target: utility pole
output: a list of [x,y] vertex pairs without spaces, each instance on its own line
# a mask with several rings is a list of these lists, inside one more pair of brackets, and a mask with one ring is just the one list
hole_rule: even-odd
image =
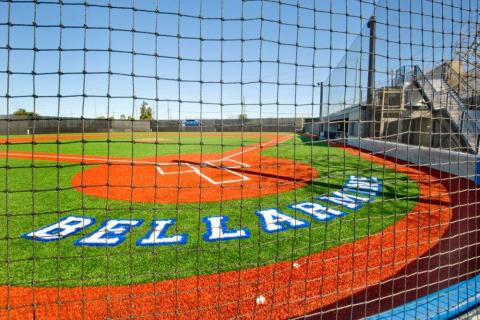
[[[363,136],[369,136],[374,134],[375,128],[375,124],[374,120],[375,114],[374,106],[375,84],[375,76],[376,64],[375,60],[376,50],[376,21],[375,16],[371,16],[369,21],[367,25],[370,30],[369,49],[368,75],[367,94],[367,103],[365,108],[364,117],[364,121]],[[369,122],[370,126],[366,126],[365,122]]]
[[[323,108],[324,86],[324,82],[320,82],[319,84],[320,88],[320,96],[319,115],[319,121],[318,136],[320,137],[322,130],[322,124],[323,112]],[[312,125],[312,132],[313,130],[313,123]]]
[[372,16],[369,21],[367,25],[370,29],[369,53],[368,73],[367,96],[367,105],[372,107],[373,103],[374,94],[375,78],[375,63],[376,41],[376,20],[374,16]]

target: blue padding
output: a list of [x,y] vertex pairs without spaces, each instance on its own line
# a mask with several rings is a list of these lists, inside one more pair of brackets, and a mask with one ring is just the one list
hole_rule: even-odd
[[449,319],[465,312],[476,305],[480,303],[480,274],[474,277],[451,286],[398,307],[367,318],[368,319]]
[[475,179],[476,184],[480,185],[480,157],[477,158],[476,175],[476,181]]

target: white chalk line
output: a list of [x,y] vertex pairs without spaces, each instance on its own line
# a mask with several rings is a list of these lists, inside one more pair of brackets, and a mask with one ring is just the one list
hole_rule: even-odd
[[[59,161],[64,160],[72,160],[85,162],[92,161],[98,162],[99,161],[106,164],[122,163],[136,165],[134,164],[151,165],[155,165],[158,173],[162,175],[190,173],[195,173],[205,179],[212,184],[216,185],[226,183],[231,183],[251,180],[249,179],[251,178],[229,169],[235,169],[247,167],[250,167],[250,165],[230,158],[232,158],[262,147],[275,143],[280,144],[292,138],[291,136],[290,136],[270,141],[257,146],[250,147],[246,149],[219,159],[204,161],[209,167],[214,167],[228,172],[241,178],[239,179],[232,179],[220,181],[217,181],[202,173],[200,169],[187,162],[169,163],[164,163],[152,161],[145,161],[103,158],[85,157],[59,155],[37,154],[32,154],[9,152],[0,151],[0,155],[26,158],[28,159],[33,157],[34,160],[50,159],[54,159]],[[191,170],[182,171],[166,172],[160,168],[163,166],[179,166],[182,165],[187,165]],[[218,166],[213,163],[218,162],[223,163],[225,159],[238,164],[238,166],[226,166],[224,165]]]
[[[42,160],[42,158],[65,160],[89,161],[102,161],[107,164],[110,163],[118,163],[139,164],[156,165],[158,162],[150,161],[141,161],[133,160],[113,159],[103,158],[81,157],[75,156],[53,155],[37,154],[33,154],[33,160]],[[0,152],[0,155],[27,158],[32,158],[32,154],[21,153],[7,152],[9,153],[4,152]]]
[[[279,139],[272,140],[257,146],[250,147],[241,151],[224,157],[220,159],[210,160],[202,162],[208,165],[208,166],[217,168],[223,170],[241,178],[239,179],[232,179],[217,181],[213,179],[205,174],[201,172],[201,170],[195,167],[191,164],[187,162],[180,162],[174,165],[182,165],[184,164],[190,167],[192,169],[182,171],[166,172],[161,169],[161,164],[157,165],[157,172],[162,175],[175,174],[189,173],[194,172],[212,184],[216,185],[228,183],[232,183],[251,180],[248,176],[242,174],[231,170],[231,169],[235,169],[247,167],[251,167],[249,164],[243,163],[239,161],[231,159],[232,158],[238,156],[256,149],[261,148],[274,143],[279,144],[289,140],[293,136],[289,136]],[[226,160],[237,163],[240,166],[226,166],[222,163]],[[215,165],[214,162],[219,162],[223,165],[219,166]]]
[[234,157],[248,152],[255,149],[260,148],[261,148],[268,145],[268,144],[275,143],[279,144],[287,141],[291,139],[292,137],[293,136],[288,136],[282,139],[278,139],[269,141],[258,146],[254,146],[236,153],[223,157],[221,160],[229,159]]

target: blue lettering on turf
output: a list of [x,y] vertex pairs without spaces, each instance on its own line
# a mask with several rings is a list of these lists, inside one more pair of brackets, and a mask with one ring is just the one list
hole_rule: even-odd
[[357,210],[362,207],[363,203],[372,201],[370,197],[367,198],[348,194],[343,192],[341,191],[336,191],[330,194],[331,195],[317,197],[316,199],[334,204],[353,210]]
[[369,192],[372,195],[379,195],[382,191],[382,184],[381,180],[375,177],[364,177],[350,176],[344,186],[344,191],[363,193]]
[[31,232],[22,235],[23,238],[30,240],[46,242],[53,241],[57,241],[78,233],[85,228],[94,224],[96,219],[90,217],[76,216],[67,216],[52,224]]
[[204,234],[203,239],[208,242],[217,241],[222,241],[239,239],[248,238],[250,237],[250,232],[247,228],[237,229],[228,229],[227,223],[229,220],[229,216],[213,216],[209,217],[205,217],[201,220],[206,223],[206,233]]
[[271,208],[258,211],[256,211],[256,215],[260,217],[260,223],[264,232],[271,233],[277,232],[284,231],[288,229],[293,229],[307,227],[310,225],[306,220],[301,219],[297,219],[283,213],[276,208]]
[[125,236],[133,227],[137,227],[143,223],[143,220],[139,219],[112,219],[106,221],[95,231],[89,235],[76,241],[74,245],[81,246],[116,246],[125,241]]
[[330,220],[340,216],[346,215],[346,213],[342,211],[333,208],[329,208],[323,205],[318,203],[308,202],[304,202],[296,204],[287,206],[290,208],[301,212],[306,214],[310,216],[314,219],[322,222]]
[[179,234],[168,236],[165,235],[169,227],[175,224],[175,219],[171,218],[173,219],[155,220],[151,222],[152,229],[142,238],[136,241],[137,246],[159,246],[164,245],[185,244],[188,239],[188,234]]

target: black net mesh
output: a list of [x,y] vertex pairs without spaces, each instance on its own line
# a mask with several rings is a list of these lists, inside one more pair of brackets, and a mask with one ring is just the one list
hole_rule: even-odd
[[475,0],[336,0],[210,0],[188,1],[152,0],[0,0],[0,319],[281,318],[450,318],[477,305],[479,183],[480,179],[479,42],[479,3]]

